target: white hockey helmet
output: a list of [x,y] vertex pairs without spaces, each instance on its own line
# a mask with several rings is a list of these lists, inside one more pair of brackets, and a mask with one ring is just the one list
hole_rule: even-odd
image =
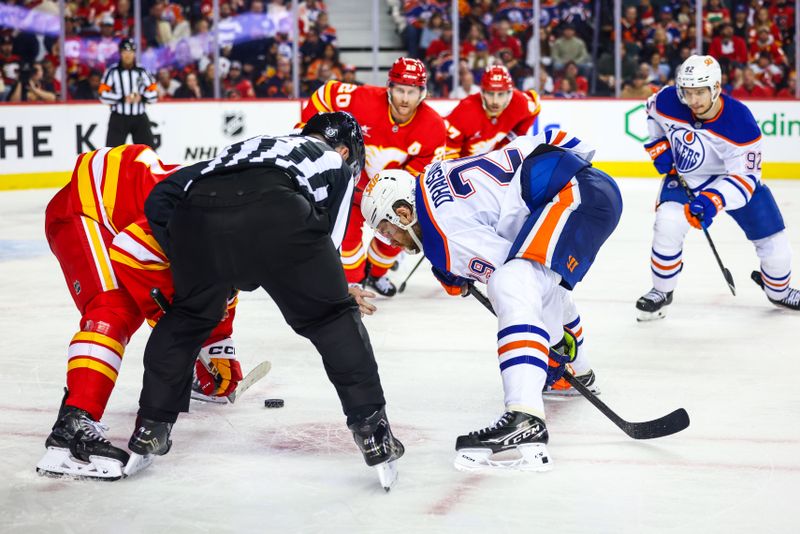
[[682,103],[686,104],[683,91],[684,88],[691,88],[708,87],[711,92],[711,101],[713,105],[721,94],[721,69],[719,64],[716,59],[711,56],[692,55],[683,62],[678,69],[676,76],[676,83],[678,95]]
[[[375,230],[382,220],[386,220],[404,230],[408,230],[416,221],[415,195],[416,181],[414,177],[406,171],[398,169],[380,171],[370,180],[363,193],[361,205],[361,210],[367,224]],[[407,225],[400,222],[399,216],[394,212],[394,205],[401,200],[405,201],[412,206],[414,214],[414,220]]]

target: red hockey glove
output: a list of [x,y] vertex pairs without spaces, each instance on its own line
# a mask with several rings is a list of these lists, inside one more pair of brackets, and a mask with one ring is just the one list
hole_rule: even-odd
[[201,349],[201,357],[210,358],[210,370],[206,368],[199,356],[195,363],[195,380],[203,394],[210,396],[217,396],[221,397],[230,395],[236,388],[243,376],[239,362],[235,358],[235,350],[231,338],[227,338],[209,345]]

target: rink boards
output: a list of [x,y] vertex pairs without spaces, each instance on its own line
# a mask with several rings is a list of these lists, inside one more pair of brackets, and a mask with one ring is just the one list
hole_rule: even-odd
[[[77,154],[104,146],[109,112],[106,106],[96,103],[63,105],[3,105],[0,126],[0,189],[55,187],[67,182]],[[280,135],[289,133],[299,120],[302,101],[289,100],[288,101],[199,101],[187,102],[169,101],[149,106],[148,111],[161,158],[165,161],[186,163],[212,158],[227,145],[257,135]],[[641,145],[647,135],[644,103],[637,100],[596,99],[576,100],[543,100],[541,114],[532,131],[561,127],[597,146],[596,165],[616,177],[656,176]],[[767,179],[800,178],[800,157],[796,149],[800,140],[800,104],[796,101],[748,101],[763,132],[763,175]],[[444,116],[456,104],[456,100],[430,99],[430,104]]]

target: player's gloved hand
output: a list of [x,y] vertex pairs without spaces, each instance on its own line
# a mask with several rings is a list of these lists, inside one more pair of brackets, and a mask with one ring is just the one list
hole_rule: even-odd
[[666,137],[662,137],[645,144],[644,147],[650,156],[657,171],[661,174],[667,174],[674,168],[674,159],[670,144]]
[[700,229],[708,228],[712,223],[714,218],[724,207],[724,201],[720,195],[709,191],[703,191],[692,201],[684,206],[685,215],[689,223],[694,227]]
[[456,296],[463,296],[467,295],[469,288],[472,283],[472,281],[466,278],[455,275],[445,270],[432,266],[431,270],[433,274],[441,284],[449,295]]
[[[235,350],[231,338],[226,338],[218,342],[209,344],[201,349],[200,354],[195,363],[195,382],[199,390],[204,394],[210,396],[226,397],[234,391],[243,377],[239,362],[235,358]],[[203,358],[211,362],[208,369],[203,362]]]
[[554,383],[561,379],[566,370],[566,366],[574,361],[577,355],[577,341],[573,334],[568,330],[564,328],[564,336],[560,342],[554,346],[550,348],[547,373],[546,386],[550,386]]

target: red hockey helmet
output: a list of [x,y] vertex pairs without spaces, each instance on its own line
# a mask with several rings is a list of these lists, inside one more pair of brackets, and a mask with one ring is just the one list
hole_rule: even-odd
[[491,65],[486,68],[481,80],[481,89],[485,91],[509,91],[513,89],[513,81],[507,68],[502,65]]
[[390,70],[388,75],[388,79],[390,83],[420,87],[425,89],[427,81],[427,73],[424,65],[420,59],[401,57],[395,61]]

